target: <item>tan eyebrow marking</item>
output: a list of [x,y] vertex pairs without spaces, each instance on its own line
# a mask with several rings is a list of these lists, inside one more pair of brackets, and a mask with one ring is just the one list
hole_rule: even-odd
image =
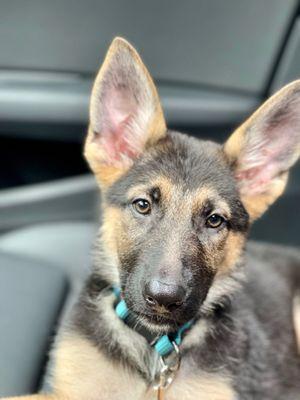
[[157,187],[160,189],[162,196],[165,200],[169,201],[171,200],[174,193],[178,188],[167,178],[163,176],[160,176],[150,181],[147,183],[138,185],[131,188],[130,189],[127,194],[129,198],[132,198],[141,195],[142,193],[146,193],[149,189],[153,187]]
[[158,176],[147,183],[135,186],[130,189],[127,194],[129,198],[132,198],[140,196],[146,193],[150,187],[159,187],[163,201],[169,203],[171,206],[171,202],[181,206],[181,212],[184,209],[193,211],[191,212],[196,212],[204,205],[206,201],[213,201],[216,205],[216,212],[223,214],[226,218],[230,218],[231,214],[229,205],[218,193],[215,189],[208,185],[203,186],[193,190],[186,190],[179,184],[174,184],[171,180],[164,176]]
[[229,218],[231,217],[231,213],[230,208],[228,204],[218,193],[215,189],[209,186],[205,186],[198,188],[195,192],[191,192],[191,196],[194,198],[193,203],[193,211],[197,211],[201,206],[203,206],[206,201],[212,201],[216,204],[216,208],[215,211],[220,213],[225,214],[225,217]]

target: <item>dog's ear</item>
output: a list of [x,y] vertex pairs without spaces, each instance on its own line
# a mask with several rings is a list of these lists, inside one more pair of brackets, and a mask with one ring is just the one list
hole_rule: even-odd
[[102,188],[109,186],[131,167],[135,159],[141,155],[146,147],[154,144],[165,135],[166,131],[165,121],[157,92],[153,82],[145,66],[136,51],[128,42],[121,38],[116,38],[111,44],[103,64],[98,74],[93,87],[90,105],[90,125],[85,147],[85,155]]
[[283,192],[287,181],[289,168],[296,162],[300,154],[300,79],[286,86],[268,100],[240,127],[234,132],[225,144],[224,150],[233,168],[240,192],[241,198],[249,214],[252,221],[260,216]]

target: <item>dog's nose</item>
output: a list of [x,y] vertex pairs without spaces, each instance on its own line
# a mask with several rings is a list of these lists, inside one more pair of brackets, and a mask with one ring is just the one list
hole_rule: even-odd
[[173,311],[178,308],[183,304],[185,298],[186,292],[182,286],[174,284],[170,284],[162,282],[158,280],[153,280],[145,285],[144,297],[146,302],[149,307],[153,309],[157,308],[162,307],[169,311]]

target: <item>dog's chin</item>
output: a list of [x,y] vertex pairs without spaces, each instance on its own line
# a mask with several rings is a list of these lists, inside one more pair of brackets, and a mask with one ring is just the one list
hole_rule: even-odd
[[163,334],[171,332],[174,330],[174,325],[167,321],[161,320],[160,322],[148,317],[149,316],[141,316],[143,317],[139,317],[140,325],[147,329],[149,331],[156,334]]
[[164,334],[176,331],[178,327],[182,325],[182,322],[176,321],[176,319],[171,318],[156,314],[151,315],[145,314],[141,312],[133,311],[138,324],[153,333],[160,334]]

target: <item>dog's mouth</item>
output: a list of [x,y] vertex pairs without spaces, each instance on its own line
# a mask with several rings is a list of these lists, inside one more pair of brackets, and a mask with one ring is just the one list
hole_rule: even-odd
[[177,330],[180,324],[174,316],[165,314],[148,313],[142,312],[132,311],[137,326],[141,326],[153,332],[158,333],[166,333],[171,332]]
[[126,302],[131,315],[134,320],[137,327],[142,327],[147,329],[152,332],[157,333],[169,333],[177,331],[184,324],[195,317],[195,313],[192,307],[183,307],[182,310],[174,312],[157,312],[149,310],[143,307],[139,307],[130,301]]

